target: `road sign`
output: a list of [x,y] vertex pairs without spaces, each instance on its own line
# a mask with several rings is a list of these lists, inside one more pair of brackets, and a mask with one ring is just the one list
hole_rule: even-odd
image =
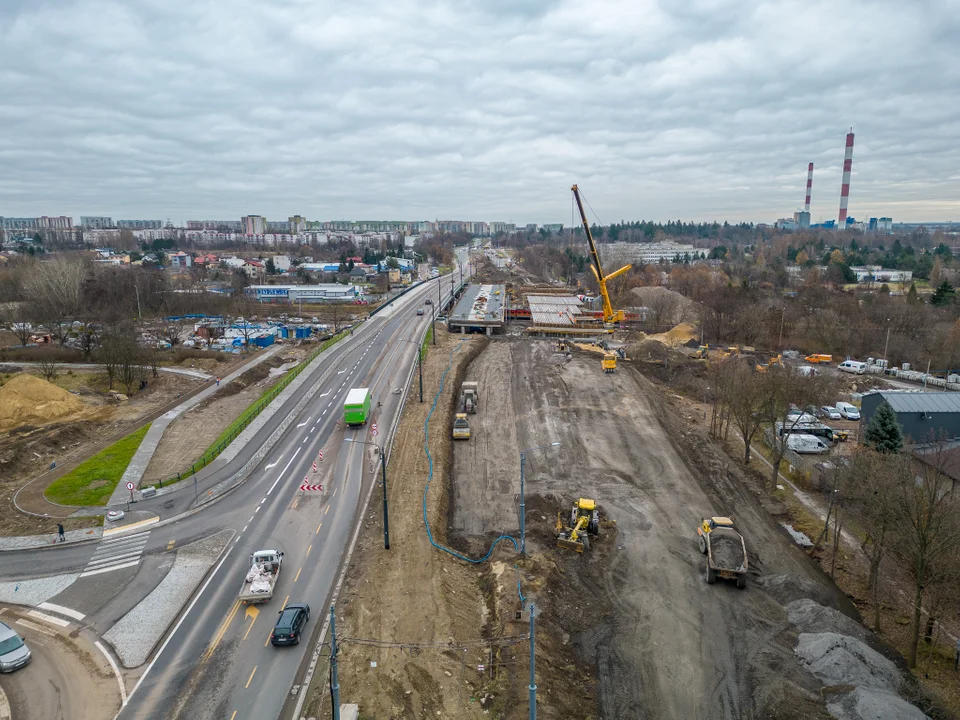
[[318,458],[321,462],[323,459],[323,453],[321,449],[318,454]]
[[323,489],[322,485],[316,484],[309,484],[305,483],[300,486],[300,491],[322,491]]
[[374,427],[371,434],[374,437],[378,436],[378,430]]
[[312,467],[312,472],[316,473],[318,469],[317,466],[317,462],[313,462]]
[[135,486],[133,482],[129,481],[126,484],[126,488],[131,491],[133,490]]
[[377,431],[378,430],[378,426],[377,423],[373,423],[372,425],[372,429],[373,431]]

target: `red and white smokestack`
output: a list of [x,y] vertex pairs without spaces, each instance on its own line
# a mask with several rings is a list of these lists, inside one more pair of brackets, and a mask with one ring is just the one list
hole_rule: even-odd
[[845,154],[844,158],[840,204],[838,230],[845,230],[846,224],[852,164],[852,158],[854,142],[854,134],[851,130],[846,136]]
[[810,162],[808,166],[808,174],[807,178],[805,202],[804,209],[808,214],[810,211],[812,186],[814,163]]

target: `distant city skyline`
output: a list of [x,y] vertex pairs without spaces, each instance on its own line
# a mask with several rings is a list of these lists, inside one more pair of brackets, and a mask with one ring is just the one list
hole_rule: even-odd
[[960,20],[953,2],[902,3],[754,0],[679,5],[661,0],[604,0],[589,10],[571,0],[416,3],[411,0],[359,0],[350,4],[278,0],[268,3],[119,0],[11,0],[0,4],[1,64],[0,209],[17,216],[110,214],[122,218],[239,218],[255,211],[267,217],[444,219],[571,224],[569,185],[577,182],[603,224],[627,220],[772,223],[803,208],[808,163],[815,163],[810,213],[812,222],[838,217],[845,135],[852,125],[856,136],[848,213],[858,219],[885,216],[906,222],[960,219],[960,99],[956,93]]

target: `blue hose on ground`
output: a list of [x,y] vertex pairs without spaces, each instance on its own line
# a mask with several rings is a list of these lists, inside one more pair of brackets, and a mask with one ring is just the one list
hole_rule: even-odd
[[519,553],[519,545],[515,539],[507,535],[502,535],[495,540],[486,554],[481,559],[473,559],[437,543],[432,535],[427,516],[427,495],[433,476],[433,461],[428,445],[428,423],[435,409],[444,385],[446,376],[452,366],[453,356],[461,347],[465,341],[461,341],[450,353],[450,362],[447,368],[442,374],[439,387],[424,423],[424,450],[427,456],[429,464],[429,473],[423,496],[422,506],[424,523],[430,543],[436,548],[464,561],[475,564],[482,563],[489,559],[497,545],[504,540],[508,540],[513,543],[515,550]]

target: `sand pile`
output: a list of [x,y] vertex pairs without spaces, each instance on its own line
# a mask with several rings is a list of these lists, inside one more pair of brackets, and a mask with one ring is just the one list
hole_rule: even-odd
[[667,332],[648,336],[649,339],[657,341],[670,347],[677,347],[687,344],[692,340],[700,336],[695,326],[688,322],[684,322],[677,325]]
[[18,374],[0,388],[0,430],[9,430],[24,424],[41,425],[60,420],[83,411],[86,407],[79,398],[39,377],[27,374]]

